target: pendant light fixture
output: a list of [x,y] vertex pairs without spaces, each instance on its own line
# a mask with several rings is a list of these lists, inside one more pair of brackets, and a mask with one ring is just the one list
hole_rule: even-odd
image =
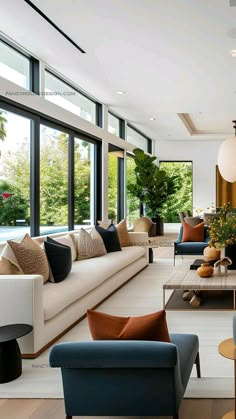
[[233,127],[235,130],[235,136],[224,141],[220,147],[219,151],[218,152],[218,167],[221,175],[226,181],[231,182],[231,183],[236,182],[236,120],[233,120]]

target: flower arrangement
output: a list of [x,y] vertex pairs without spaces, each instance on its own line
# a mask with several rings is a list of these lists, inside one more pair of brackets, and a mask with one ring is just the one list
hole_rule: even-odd
[[220,209],[219,216],[211,221],[209,227],[210,243],[209,241],[210,246],[221,248],[226,247],[230,245],[236,244],[236,214],[228,214],[231,208],[229,202]]

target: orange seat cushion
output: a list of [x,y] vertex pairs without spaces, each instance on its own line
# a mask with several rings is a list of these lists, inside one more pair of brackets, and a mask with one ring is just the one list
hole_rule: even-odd
[[164,310],[158,311],[158,312],[142,316],[132,317],[125,317],[115,316],[91,310],[88,310],[87,313],[89,326],[91,334],[94,340],[144,340],[157,341],[170,342],[166,319],[166,314]]
[[183,224],[183,231],[182,242],[203,242],[204,240],[204,222],[201,223],[193,227],[189,224],[185,222]]

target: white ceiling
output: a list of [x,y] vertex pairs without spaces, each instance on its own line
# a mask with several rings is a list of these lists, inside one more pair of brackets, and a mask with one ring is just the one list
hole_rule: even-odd
[[[76,83],[96,98],[109,106],[116,112],[127,119],[153,139],[206,138],[224,138],[233,132],[231,120],[236,118],[236,58],[231,58],[230,51],[236,48],[236,7],[229,7],[229,0],[57,0],[31,0],[39,8],[69,36],[85,50],[87,54],[82,54],[30,7],[22,0],[0,0],[0,27],[2,31],[51,66]],[[126,91],[125,95],[116,95],[117,90]],[[156,121],[149,121],[149,117],[154,117]]]

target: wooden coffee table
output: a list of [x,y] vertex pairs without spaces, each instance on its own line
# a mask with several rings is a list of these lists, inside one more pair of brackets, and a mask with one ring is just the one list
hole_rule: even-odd
[[213,290],[229,290],[233,291],[233,305],[234,311],[236,308],[236,297],[235,293],[236,289],[236,270],[228,271],[228,275],[222,274],[218,275],[214,274],[211,278],[200,278],[196,271],[192,270],[184,271],[178,270],[173,273],[171,278],[163,285],[163,308],[165,309],[171,297],[171,295],[166,303],[165,298],[165,290],[197,290],[201,291],[206,290],[208,291]]
[[234,406],[235,410],[231,411],[224,415],[222,419],[235,419],[236,417],[236,347],[232,338],[225,340],[219,344],[218,350],[220,354],[224,357],[225,357],[234,361],[234,396],[235,394],[234,401]]

